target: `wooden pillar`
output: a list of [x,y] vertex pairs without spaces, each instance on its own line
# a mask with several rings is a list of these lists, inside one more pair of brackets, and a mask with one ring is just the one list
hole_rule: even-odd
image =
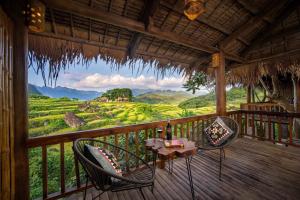
[[252,95],[251,91],[251,87],[250,83],[247,87],[247,103],[251,103],[251,93]]
[[300,112],[300,81],[298,80],[294,80],[294,102],[295,112]]
[[216,88],[216,111],[217,115],[226,115],[226,89],[225,70],[225,59],[224,54],[223,52],[219,52],[212,55],[212,66],[213,66],[215,70]]
[[29,199],[29,171],[28,152],[26,143],[28,138],[28,117],[27,108],[28,104],[27,91],[27,84],[28,80],[27,73],[28,66],[27,62],[28,56],[28,31],[25,25],[25,20],[22,11],[26,6],[26,1],[17,0],[13,2],[8,1],[8,6],[9,12],[12,16],[14,22],[13,49],[13,79],[14,101],[14,109],[15,113],[14,120],[14,148],[15,170],[15,195],[14,199],[20,199],[25,200]]

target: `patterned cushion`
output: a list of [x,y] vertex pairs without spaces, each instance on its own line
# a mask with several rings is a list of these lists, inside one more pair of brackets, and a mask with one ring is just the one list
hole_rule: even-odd
[[205,129],[205,133],[208,139],[213,146],[218,146],[225,142],[233,133],[233,131],[225,124],[221,118],[217,117],[217,119],[210,125]]
[[113,174],[120,176],[122,176],[122,171],[118,162],[114,155],[109,151],[105,149],[99,147],[95,147],[90,145],[85,144],[85,147],[89,152],[92,156],[91,156],[92,158],[87,157],[89,159],[96,164],[100,165],[102,168],[108,171]]

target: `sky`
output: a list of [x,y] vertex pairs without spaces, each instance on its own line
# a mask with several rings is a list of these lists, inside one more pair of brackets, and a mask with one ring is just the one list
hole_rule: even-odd
[[[185,83],[186,79],[179,74],[175,72],[173,73],[169,72],[163,77],[159,75],[152,69],[148,66],[142,71],[137,68],[131,69],[126,65],[122,66],[118,71],[110,67],[110,65],[105,63],[104,61],[98,60],[98,62],[92,62],[86,69],[86,66],[77,65],[71,66],[65,71],[60,72],[56,85],[80,90],[98,91],[103,92],[109,89],[118,88],[145,89],[173,90],[180,91],[186,90],[181,86]],[[32,84],[40,86],[44,86],[44,82],[41,75],[34,72],[33,68],[29,68],[28,82]]]

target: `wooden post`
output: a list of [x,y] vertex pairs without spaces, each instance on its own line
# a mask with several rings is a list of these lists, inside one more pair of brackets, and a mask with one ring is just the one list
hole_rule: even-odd
[[247,103],[251,103],[251,88],[250,83],[247,87]]
[[295,86],[294,84],[294,100],[295,112],[300,112],[300,81],[298,80],[294,80],[295,84],[294,82]]
[[[16,113],[14,118],[15,126],[14,150],[15,164],[15,182],[16,186],[15,191],[15,199],[21,199],[25,200],[29,199],[29,172],[28,151],[27,147],[26,142],[28,138],[28,119],[27,108],[28,104],[27,91],[27,78],[28,40],[28,31],[25,25],[24,20],[24,16],[22,16],[22,4],[23,3],[19,2],[20,4],[14,11],[17,15],[14,20],[14,33],[13,60],[14,74],[13,79],[14,87],[13,85],[14,93],[14,108]],[[15,3],[16,5],[19,3]]]
[[218,52],[220,53],[214,53],[212,56],[212,65],[215,69],[216,89],[216,111],[217,115],[226,115],[226,90],[225,71],[225,58],[223,52]]

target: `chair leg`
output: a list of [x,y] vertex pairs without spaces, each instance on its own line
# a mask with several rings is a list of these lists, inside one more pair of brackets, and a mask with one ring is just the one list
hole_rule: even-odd
[[84,192],[84,200],[86,200],[87,189],[88,183],[88,176],[86,176],[86,184]]
[[222,168],[222,160],[223,156],[222,153],[223,149],[222,151],[223,148],[221,148],[220,151],[220,156],[219,169],[219,180],[221,180]]
[[226,157],[225,156],[225,150],[226,149],[222,148],[223,155],[224,157],[224,161]]
[[151,191],[153,195],[154,192],[154,180],[153,183],[151,187]]
[[139,189],[141,194],[143,198],[143,200],[147,200],[146,199],[143,192],[141,186]]

